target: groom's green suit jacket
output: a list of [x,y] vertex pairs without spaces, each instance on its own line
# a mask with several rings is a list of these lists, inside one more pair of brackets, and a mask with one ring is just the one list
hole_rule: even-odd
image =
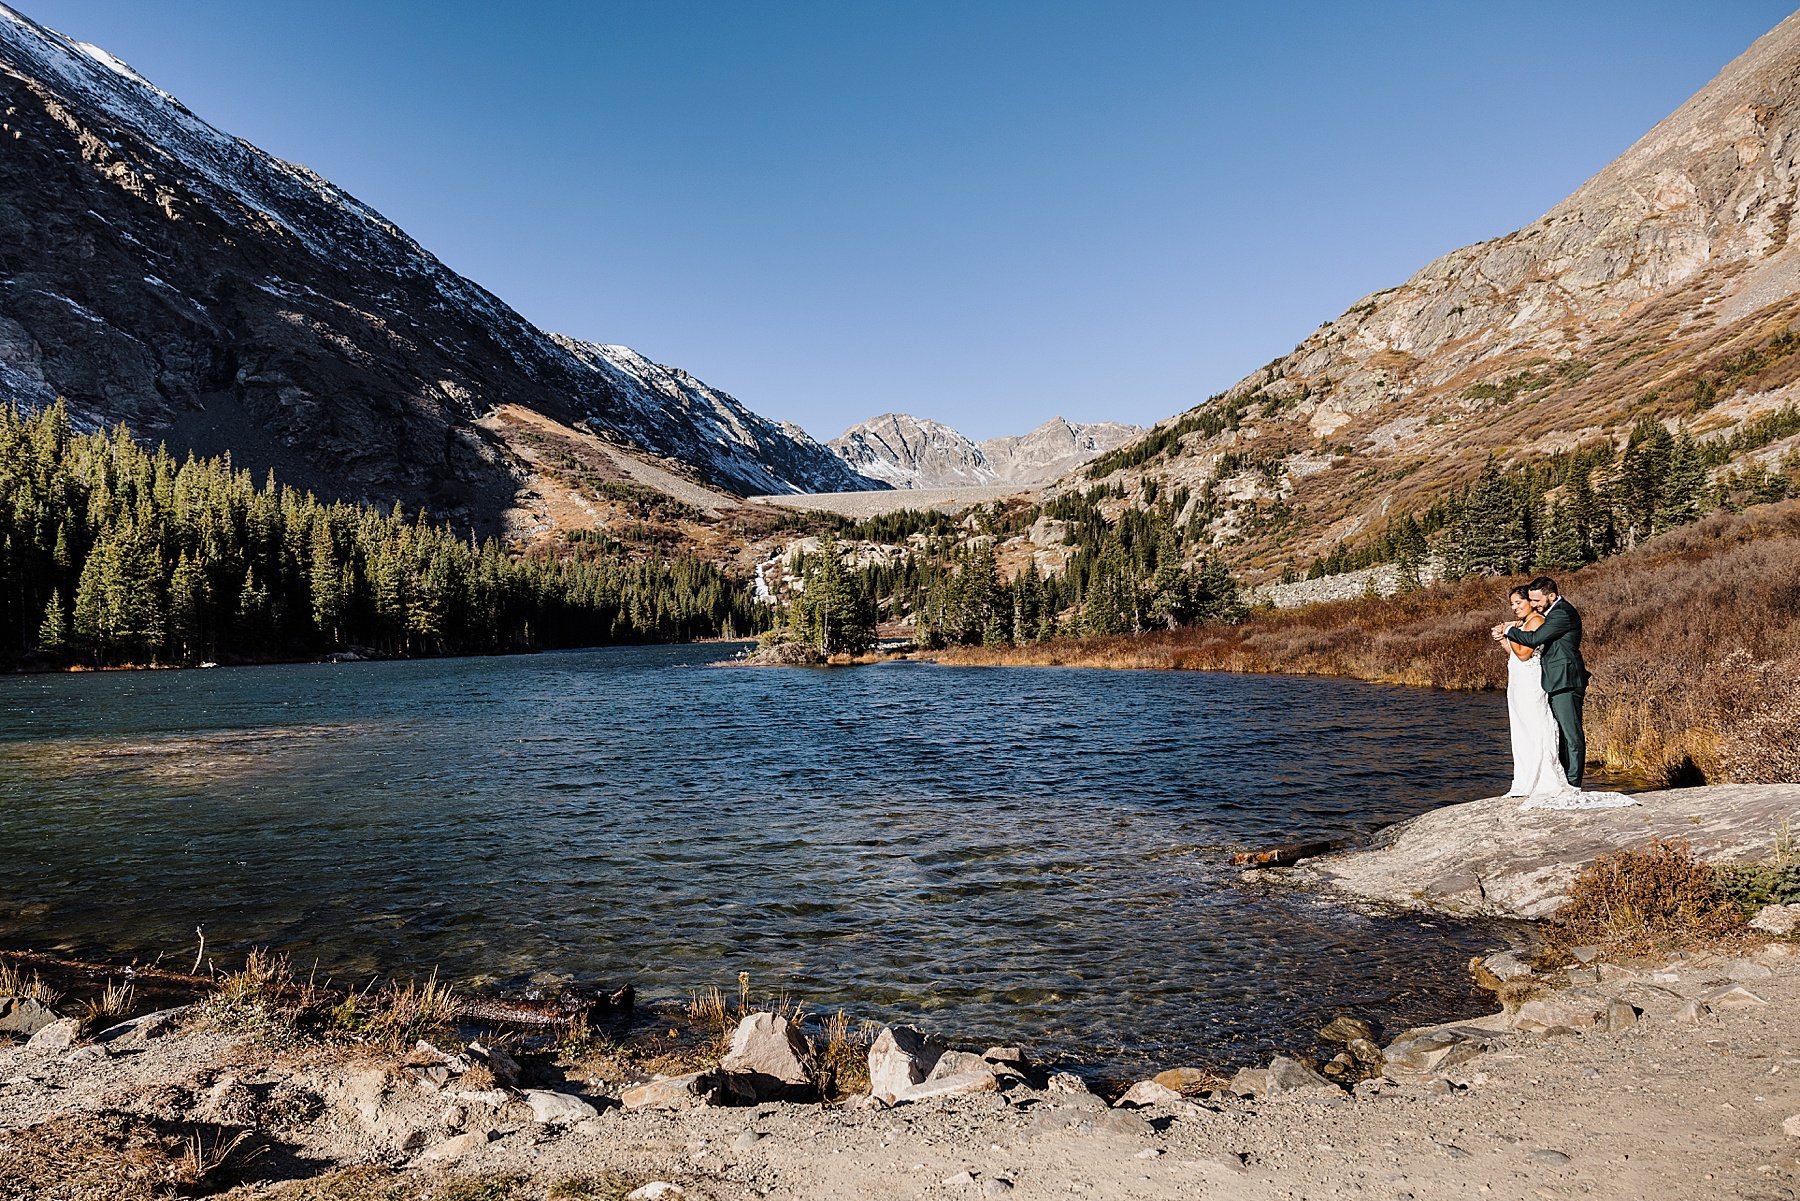
[[1581,655],[1582,621],[1579,613],[1566,598],[1559,598],[1544,616],[1544,623],[1534,632],[1515,627],[1505,635],[1518,644],[1541,651],[1542,676],[1545,692],[1551,694],[1568,691],[1585,691],[1591,678]]

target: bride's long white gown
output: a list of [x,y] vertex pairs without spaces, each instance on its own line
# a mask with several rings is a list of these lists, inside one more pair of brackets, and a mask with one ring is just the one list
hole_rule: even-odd
[[1507,693],[1515,776],[1507,796],[1525,798],[1520,810],[1608,808],[1634,804],[1632,798],[1616,792],[1586,792],[1569,784],[1558,754],[1559,737],[1554,715],[1542,684],[1542,667],[1539,652],[1534,651],[1529,659],[1521,659],[1508,649],[1509,676]]

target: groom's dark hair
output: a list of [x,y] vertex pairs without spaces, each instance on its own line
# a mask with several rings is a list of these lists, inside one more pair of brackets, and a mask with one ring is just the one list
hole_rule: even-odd
[[1561,595],[1554,580],[1546,576],[1541,576],[1532,580],[1528,586],[1532,590],[1548,594]]

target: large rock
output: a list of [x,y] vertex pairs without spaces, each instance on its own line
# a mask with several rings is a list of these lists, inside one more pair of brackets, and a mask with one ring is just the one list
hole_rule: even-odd
[[[1345,852],[1316,860],[1304,871],[1354,895],[1404,906],[1473,915],[1533,919],[1551,914],[1567,900],[1569,886],[1586,866],[1602,855],[1640,846],[1656,835],[1688,842],[1696,857],[1715,863],[1746,862],[1767,856],[1768,831],[1793,814],[1800,801],[1800,784],[1713,786],[1636,794],[1634,806],[1610,809],[1520,812],[1518,799],[1498,797],[1441,807],[1390,828],[1375,848]],[[1499,976],[1490,956],[1486,967]]]
[[1792,934],[1800,923],[1800,904],[1774,904],[1763,906],[1748,923],[1752,928],[1772,934],[1784,936]]
[[1608,1017],[1611,998],[1602,993],[1580,988],[1570,988],[1529,999],[1511,1017],[1511,1028],[1527,1032],[1541,1033],[1560,1028],[1579,1030],[1605,1025]]
[[0,1033],[29,1037],[58,1020],[59,1016],[54,1010],[32,998],[8,996],[0,998]]
[[42,1027],[31,1036],[26,1045],[29,1051],[60,1051],[71,1047],[79,1039],[81,1024],[76,1018],[62,1018]]
[[661,1110],[677,1110],[695,1108],[706,1105],[718,1085],[716,1078],[712,1073],[694,1073],[675,1077],[662,1077],[623,1089],[619,1096],[622,1106],[628,1110],[656,1109]]
[[1430,1028],[1406,1032],[1380,1053],[1384,1072],[1390,1075],[1401,1073],[1427,1074],[1439,1072],[1469,1061],[1493,1046],[1492,1037],[1487,1031],[1452,1026]]
[[522,1092],[523,1098],[530,1107],[535,1121],[547,1125],[570,1125],[597,1115],[598,1111],[592,1104],[580,1097],[570,1094],[547,1090],[527,1089]]
[[1117,1107],[1132,1108],[1147,1107],[1163,1104],[1170,1104],[1182,1100],[1182,1093],[1153,1079],[1135,1083],[1116,1102]]
[[867,1053],[871,1093],[877,1098],[890,1102],[899,1094],[926,1081],[947,1049],[923,1031],[908,1025],[884,1027]]
[[1272,1060],[1267,1072],[1266,1095],[1274,1096],[1294,1094],[1317,1094],[1343,1097],[1344,1092],[1341,1087],[1309,1067],[1293,1059],[1277,1056]]
[[999,1083],[991,1071],[982,1070],[934,1077],[923,1083],[912,1086],[893,1097],[895,1105],[941,1098],[997,1091]]
[[816,1092],[811,1049],[797,1026],[772,1012],[755,1012],[743,1018],[733,1036],[729,1050],[719,1066],[727,1093],[737,1100],[751,1102],[812,1099]]
[[169,1034],[194,1007],[186,1006],[148,1013],[108,1028],[94,1037],[97,1043],[119,1049],[135,1046]]

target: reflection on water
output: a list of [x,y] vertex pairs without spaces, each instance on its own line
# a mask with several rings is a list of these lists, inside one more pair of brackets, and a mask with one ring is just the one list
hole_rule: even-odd
[[1462,960],[1485,940],[1459,925],[1359,915],[1309,898],[1239,887],[1224,852],[1245,843],[1354,835],[1443,802],[1499,792],[1507,780],[1501,699],[1278,677],[1057,670],[988,671],[901,664],[835,672],[703,669],[717,648],[609,649],[521,658],[0,679],[0,944],[182,955],[201,924],[213,949],[275,944],[341,978],[430,970],[469,980],[635,981],[650,996],[733,982],[741,969],[766,988],[873,1017],[916,1016],[960,1037],[1080,1049],[1119,1061],[1228,1058],[1272,1045],[1341,1007],[1417,1021],[1467,1003]]

